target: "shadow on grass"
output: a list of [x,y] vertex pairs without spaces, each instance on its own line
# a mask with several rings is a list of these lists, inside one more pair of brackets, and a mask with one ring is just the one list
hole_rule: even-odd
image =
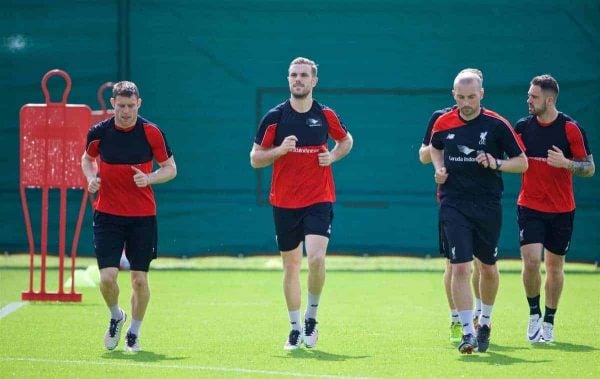
[[569,343],[561,342],[545,343],[539,342],[541,343],[532,343],[528,346],[504,346],[492,344],[490,345],[490,349],[494,352],[511,352],[519,350],[529,350],[533,349],[546,350],[561,350],[571,352],[587,352],[598,351],[599,349],[593,346],[585,345],[581,345]]
[[562,342],[553,342],[551,343],[538,343],[532,344],[532,348],[543,350],[561,350],[571,352],[588,352],[600,350],[597,348],[592,346],[575,344]]
[[276,358],[293,359],[313,359],[323,361],[341,362],[344,361],[358,359],[370,358],[372,356],[364,355],[354,356],[328,353],[321,350],[296,349],[289,352],[283,356],[275,356]]
[[470,362],[474,362],[485,363],[496,366],[500,366],[518,364],[526,363],[531,364],[535,364],[551,362],[550,360],[538,360],[534,359],[530,360],[526,359],[518,358],[511,356],[494,352],[495,351],[489,351],[485,353],[475,353],[471,355],[461,355],[460,357],[462,361]]
[[169,361],[173,361],[187,359],[187,357],[170,357],[164,354],[159,354],[149,351],[143,351],[135,353],[120,351],[114,351],[112,352],[107,352],[102,355],[101,358],[115,360],[125,360],[135,362],[152,362]]
[[491,345],[490,343],[490,349],[494,352],[513,352],[519,350],[529,350],[529,347],[523,346],[517,346],[519,347],[511,346],[507,346],[497,345],[492,343]]

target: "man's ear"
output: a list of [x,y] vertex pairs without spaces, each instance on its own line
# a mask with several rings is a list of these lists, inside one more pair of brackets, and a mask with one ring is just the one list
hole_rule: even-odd
[[110,99],[110,102],[113,108],[115,107],[115,100],[112,96]]

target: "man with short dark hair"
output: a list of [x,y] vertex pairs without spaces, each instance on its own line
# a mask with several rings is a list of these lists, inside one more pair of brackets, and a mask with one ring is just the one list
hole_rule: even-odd
[[[573,187],[573,175],[590,178],[595,172],[594,160],[584,131],[574,119],[556,109],[556,105],[559,89],[557,81],[549,74],[533,77],[529,87],[527,101],[530,116],[523,118],[516,123],[515,130],[522,140],[529,163],[529,170],[522,175],[522,184],[518,199],[518,215],[519,235],[523,265],[522,277],[530,312],[527,336],[528,342],[552,342],[554,338],[554,319],[563,286],[565,257],[569,248],[573,229],[575,206]],[[541,278],[540,269],[542,253],[546,270],[545,293],[545,309],[543,317],[540,306]]]
[[[105,348],[113,351],[117,346],[128,315],[118,306],[119,288],[117,279],[123,248],[130,263],[132,291],[131,323],[126,336],[125,351],[140,351],[139,331],[150,297],[148,274],[150,263],[157,255],[157,233],[156,206],[152,185],[167,182],[176,177],[177,171],[173,155],[163,132],[155,125],[137,115],[142,101],[135,83],[123,81],[113,85],[113,96],[110,100],[114,110],[114,116],[91,127],[88,133],[86,147],[81,160],[82,170],[88,182],[88,192],[98,193],[94,205],[93,233],[95,253],[100,271],[100,290],[111,314],[109,325],[104,338]],[[155,160],[160,168],[153,171]]]

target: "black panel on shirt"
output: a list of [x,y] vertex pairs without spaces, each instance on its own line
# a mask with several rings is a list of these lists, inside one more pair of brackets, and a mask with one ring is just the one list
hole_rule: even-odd
[[486,168],[478,164],[475,159],[479,151],[483,151],[499,159],[504,159],[504,153],[510,158],[520,155],[522,151],[509,125],[482,108],[481,113],[472,120],[466,121],[458,116],[458,109],[441,116],[435,123],[437,131],[432,136],[431,145],[438,150],[444,150],[444,165],[449,175],[445,183],[440,186],[440,198],[450,195],[456,198],[476,200],[481,199],[500,199],[504,188],[500,172]]
[[[278,147],[283,142],[284,138],[290,135],[294,135],[298,138],[297,147],[306,146],[319,146],[325,144],[328,138],[329,125],[323,112],[323,106],[314,100],[312,106],[308,112],[302,113],[297,112],[291,107],[289,99],[269,111],[260,123],[260,128],[265,128],[272,124],[277,124],[275,139],[273,145]],[[255,141],[258,145],[264,134],[264,130],[260,130]]]
[[572,118],[559,112],[558,117],[549,126],[541,126],[538,122],[536,116],[531,115],[521,119],[515,124],[515,132],[520,135],[526,150],[527,157],[532,157],[547,158],[548,154],[548,150],[552,149],[552,145],[559,147],[562,151],[565,157],[569,159],[574,158],[570,148],[566,133],[566,122],[569,121],[577,124]]
[[[124,130],[119,129],[115,126],[114,117],[113,117],[94,126],[90,131],[88,135],[88,146],[91,141],[100,140],[99,150],[102,161],[111,164],[138,164],[150,161],[154,158],[151,146],[147,139],[144,128],[144,124],[151,124],[139,116],[133,129]],[[168,156],[172,155],[171,151],[164,135],[161,130],[166,145]]]

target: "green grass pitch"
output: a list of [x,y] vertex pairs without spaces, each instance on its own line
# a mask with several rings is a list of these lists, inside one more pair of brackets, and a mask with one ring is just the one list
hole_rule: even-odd
[[[492,336],[489,352],[463,356],[448,339],[449,318],[442,285],[443,260],[437,259],[363,258],[329,257],[327,280],[318,316],[321,337],[316,348],[285,352],[283,346],[289,327],[281,285],[282,277],[278,256],[253,258],[209,258],[185,261],[162,259],[156,261],[150,274],[151,300],[140,334],[143,352],[136,354],[123,352],[123,340],[114,352],[107,352],[102,345],[109,315],[97,287],[77,288],[84,295],[81,303],[57,303],[31,302],[0,319],[0,377],[97,378],[124,377],[165,378],[295,377],[310,378],[480,377],[495,378],[575,378],[600,377],[600,272],[591,265],[568,264],[564,291],[556,317],[555,343],[530,345],[525,339],[528,315],[517,261],[500,261],[501,279],[499,293],[492,317]],[[0,257],[0,309],[20,300],[20,292],[27,288],[26,258]],[[121,272],[119,279],[121,290],[120,304],[129,313],[129,273]],[[55,269],[48,272],[49,288],[56,288]],[[93,264],[93,260],[81,259],[77,265],[81,268]],[[306,274],[305,270],[302,274],[304,294]]]

